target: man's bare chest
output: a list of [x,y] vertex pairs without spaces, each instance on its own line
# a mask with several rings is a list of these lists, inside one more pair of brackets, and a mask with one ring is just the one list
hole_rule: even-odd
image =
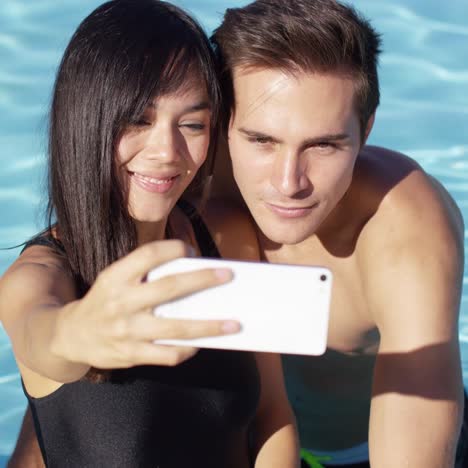
[[330,312],[328,339],[328,347],[339,352],[349,354],[375,354],[379,343],[379,334],[368,303],[366,294],[358,274],[338,269],[332,269],[334,276],[332,298]]
[[[319,251],[298,260],[278,255],[266,259],[274,263],[291,263],[326,266],[333,272],[333,283],[328,336],[328,347],[341,353],[352,354],[376,354],[379,342],[379,334],[367,300],[368,296],[365,286],[357,259],[353,256],[342,258],[333,257]],[[313,304],[308,304],[304,307],[309,307],[313,308]]]

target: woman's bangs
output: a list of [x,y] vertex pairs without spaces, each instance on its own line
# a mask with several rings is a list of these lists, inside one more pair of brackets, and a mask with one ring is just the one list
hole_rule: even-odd
[[168,59],[159,77],[159,82],[156,87],[156,96],[173,95],[183,94],[191,88],[202,87],[208,92],[208,87],[197,53],[190,46],[174,50]]
[[128,93],[134,95],[131,103],[127,101],[131,108],[127,114],[129,120],[137,120],[144,112],[150,102],[162,96],[182,94],[193,88],[201,87],[207,92],[211,104],[213,100],[217,102],[217,97],[213,96],[212,87],[209,82],[210,78],[198,51],[193,47],[187,45],[183,47],[173,47],[168,51],[169,47],[159,47],[157,51],[146,53],[143,60],[143,65],[137,73],[130,73],[125,83]]

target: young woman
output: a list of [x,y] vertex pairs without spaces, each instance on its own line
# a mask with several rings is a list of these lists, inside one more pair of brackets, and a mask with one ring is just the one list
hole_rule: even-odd
[[[213,58],[208,41],[198,25],[180,9],[158,0],[114,0],[99,7],[79,26],[65,52],[56,80],[51,110],[49,150],[50,214],[57,222],[26,245],[25,250],[0,281],[0,316],[11,340],[27,396],[42,457],[47,467],[157,467],[161,468],[204,467],[291,467],[297,464],[297,443],[293,419],[284,390],[277,356],[157,345],[154,340],[169,338],[189,338],[237,332],[240,324],[230,321],[179,321],[154,317],[153,308],[174,298],[230,281],[230,271],[206,270],[169,277],[150,283],[143,281],[149,269],[167,261],[188,254],[256,259],[256,238],[240,214],[208,206],[203,218],[187,200],[202,193],[211,164],[220,102]],[[27,458],[14,462],[27,466]]]

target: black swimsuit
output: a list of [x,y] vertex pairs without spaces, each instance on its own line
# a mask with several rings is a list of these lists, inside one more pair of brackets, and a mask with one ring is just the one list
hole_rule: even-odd
[[[175,367],[147,366],[113,370],[109,380],[103,383],[93,383],[85,380],[63,385],[56,391],[43,398],[28,397],[41,450],[47,467],[112,468],[184,468],[246,468],[248,445],[248,428],[257,408],[260,390],[259,377],[253,353],[201,349],[193,358]],[[188,205],[179,205],[190,217],[202,255],[219,257],[219,253],[201,218]],[[27,245],[51,245],[52,240],[43,237],[30,241]]]

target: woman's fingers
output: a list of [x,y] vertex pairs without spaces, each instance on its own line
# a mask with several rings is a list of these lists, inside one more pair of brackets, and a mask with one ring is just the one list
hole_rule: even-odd
[[177,339],[181,340],[223,335],[240,331],[240,323],[232,321],[214,321],[186,320],[159,318],[148,312],[141,312],[121,319],[111,327],[107,327],[107,345],[101,348],[102,353],[93,351],[90,365],[102,368],[114,368],[129,367],[146,364],[161,365],[176,365],[192,356],[197,350],[190,346],[182,346],[164,345],[156,342],[162,340]]
[[197,350],[192,347],[170,346],[155,344],[158,340],[178,339],[182,340],[221,335],[239,331],[241,325],[230,320],[209,321],[168,319],[154,316],[150,311],[167,302],[228,282],[233,276],[230,270],[213,268],[169,275],[150,282],[141,281],[151,269],[168,261],[191,254],[190,247],[180,241],[170,240],[146,244],[105,269],[99,276],[95,284],[74,310],[77,315],[88,319],[86,330],[93,330],[95,341],[98,349],[93,350],[90,362],[94,367],[110,368],[115,367],[128,367],[143,364],[166,365],[176,365],[192,356]]
[[194,356],[199,348],[189,347],[175,346],[155,345],[151,343],[142,343],[135,344],[133,351],[134,353],[130,364],[131,366],[140,365],[152,365],[175,366]]
[[193,339],[205,337],[225,335],[238,332],[240,329],[240,324],[232,320],[187,320],[179,319],[159,318],[147,313],[141,313],[129,318],[129,333],[133,339],[138,340],[149,341],[173,339]]
[[121,298],[123,308],[128,311],[135,310],[153,309],[159,305],[194,293],[200,291],[226,283],[232,279],[232,272],[227,269],[204,269],[194,271],[165,276],[155,281],[139,284]]

